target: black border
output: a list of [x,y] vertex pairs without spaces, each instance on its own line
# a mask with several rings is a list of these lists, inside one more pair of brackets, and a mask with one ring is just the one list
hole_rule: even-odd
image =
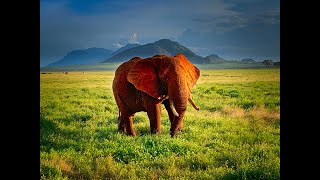
[[281,17],[280,32],[280,55],[281,59],[280,78],[280,99],[281,103],[280,118],[281,125],[280,132],[280,175],[281,179],[314,179],[313,176],[317,176],[317,162],[315,158],[318,156],[317,148],[318,144],[318,125],[319,117],[315,116],[319,111],[318,108],[318,80],[319,75],[317,75],[319,71],[317,65],[318,57],[316,56],[319,52],[316,37],[319,33],[316,28],[318,19],[316,14],[319,12],[318,7],[309,2],[291,1],[280,0],[280,6],[281,10],[280,13]]
[[[6,151],[2,154],[6,160],[4,172],[11,176],[19,176],[30,179],[40,179],[39,166],[40,168],[40,130],[39,115],[40,101],[40,1],[11,1],[12,4],[1,4],[6,11],[1,12],[3,17],[2,34],[3,39],[2,44],[4,48],[2,52],[3,58],[1,59],[2,75],[2,96],[6,98],[1,107],[4,117],[1,118],[3,133],[2,138],[3,140],[1,149]],[[312,31],[315,20],[309,23],[304,21],[312,16],[302,16],[303,10],[310,11],[310,7],[306,7],[301,3],[293,4],[293,1],[287,2],[280,0],[281,25],[280,32],[280,56],[281,60],[280,75],[280,90],[281,110],[280,114],[281,122],[280,138],[281,170],[281,179],[290,179],[291,176],[297,178],[302,175],[304,179],[317,172],[312,169],[318,167],[305,160],[313,161],[312,157],[317,157],[308,147],[318,144],[314,141],[309,144],[307,140],[312,136],[309,131],[316,133],[311,127],[318,127],[315,125],[318,118],[313,118],[310,112],[318,109],[312,109],[310,101],[306,103],[304,99],[308,99],[317,103],[312,95],[312,91],[302,89],[309,84],[305,81],[308,77],[301,76],[301,70],[312,71],[310,65],[300,63],[306,59],[312,60],[312,57],[308,54],[319,51],[310,49],[310,42],[305,42],[304,39],[314,40],[309,31]],[[317,83],[309,85],[314,89]],[[311,136],[302,136],[306,134]]]
[[3,134],[1,139],[5,140],[1,144],[1,149],[5,151],[2,154],[6,162],[3,164],[5,168],[4,173],[10,175],[7,177],[15,177],[20,176],[24,179],[40,179],[39,166],[40,168],[40,143],[39,139],[40,135],[39,111],[40,107],[40,72],[39,74],[40,63],[40,1],[5,1],[1,3],[3,10],[1,15],[2,19],[2,52],[1,65],[2,69],[1,74],[2,83],[1,91],[5,101],[2,101],[2,112],[5,116],[1,118]]

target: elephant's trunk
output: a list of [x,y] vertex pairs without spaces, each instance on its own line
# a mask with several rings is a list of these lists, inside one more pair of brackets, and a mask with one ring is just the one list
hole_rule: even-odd
[[168,92],[170,107],[174,116],[175,117],[171,119],[171,125],[170,132],[172,138],[182,127],[182,123],[183,119],[187,106],[189,96],[190,92],[185,77],[185,72],[182,72],[178,70],[180,69],[175,69],[174,73],[176,73],[176,76],[172,75],[172,77],[168,83]]

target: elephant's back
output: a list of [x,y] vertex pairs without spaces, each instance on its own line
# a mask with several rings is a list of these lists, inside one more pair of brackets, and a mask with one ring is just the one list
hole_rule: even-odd
[[123,63],[117,68],[115,72],[115,76],[113,82],[113,89],[114,91],[118,91],[122,89],[126,86],[128,82],[127,81],[127,75],[128,73],[131,69],[138,61],[142,60],[142,59],[138,57],[134,57],[128,61]]
[[138,57],[135,57],[133,58],[128,61],[123,63],[116,69],[115,73],[115,77],[120,76],[123,74],[127,74],[134,65],[141,60],[142,60],[142,59]]

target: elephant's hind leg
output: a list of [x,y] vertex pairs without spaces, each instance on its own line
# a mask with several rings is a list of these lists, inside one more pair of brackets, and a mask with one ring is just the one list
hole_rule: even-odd
[[123,123],[124,121],[124,124],[126,131],[127,134],[132,136],[135,137],[136,137],[136,134],[133,127],[133,115],[129,115],[124,116],[121,116],[122,120]]
[[127,133],[128,135],[132,135],[134,138],[136,135],[136,134],[133,128],[133,124],[132,119],[133,114],[131,110],[126,104],[121,97],[116,95],[115,97],[117,105],[118,105],[119,110],[118,127],[118,131],[121,132]]
[[118,130],[119,132],[123,132],[126,133],[125,123],[124,122],[122,118],[121,117],[121,113],[119,110],[118,123]]
[[121,115],[119,120],[118,129],[119,132],[123,132],[134,137],[136,136],[136,134],[133,127],[133,121],[132,119],[133,115]]

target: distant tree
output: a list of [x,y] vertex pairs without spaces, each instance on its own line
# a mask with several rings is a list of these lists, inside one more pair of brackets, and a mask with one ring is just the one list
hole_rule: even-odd
[[276,66],[280,66],[280,62],[274,62],[273,65]]
[[246,63],[255,63],[256,61],[252,59],[242,59],[241,62]]
[[266,65],[268,67],[273,65],[273,61],[271,60],[265,60],[261,62]]

